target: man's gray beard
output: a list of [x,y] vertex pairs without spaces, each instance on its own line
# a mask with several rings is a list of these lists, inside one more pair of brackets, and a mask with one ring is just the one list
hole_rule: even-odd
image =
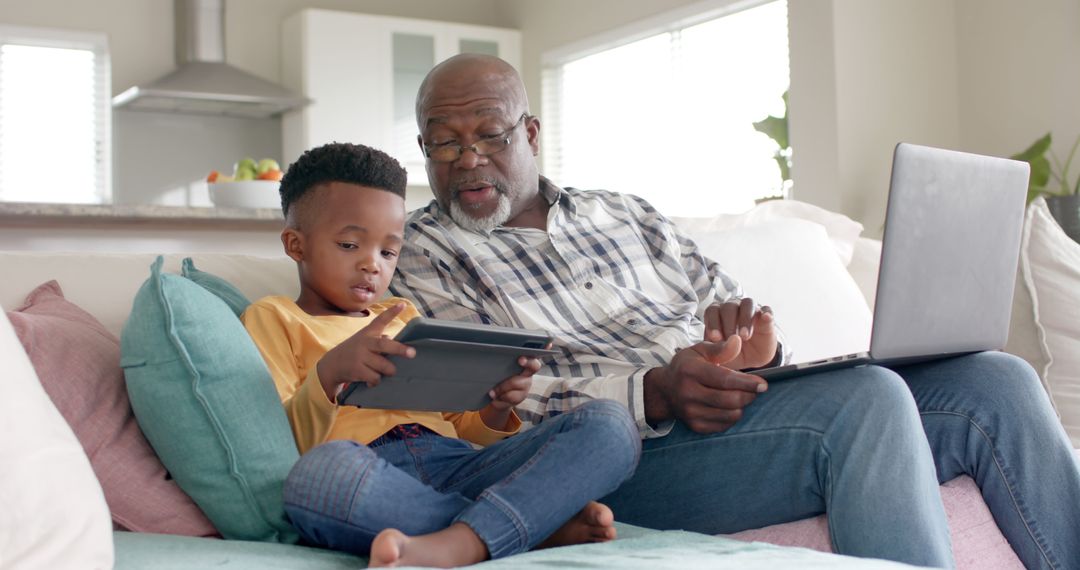
[[487,216],[478,218],[469,214],[467,209],[462,207],[458,200],[451,200],[449,209],[450,217],[462,228],[470,231],[486,233],[507,222],[511,215],[511,201],[507,195],[500,192],[495,210]]

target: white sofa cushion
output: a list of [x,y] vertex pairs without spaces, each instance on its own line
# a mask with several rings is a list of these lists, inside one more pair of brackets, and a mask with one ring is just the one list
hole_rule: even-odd
[[1027,208],[1021,246],[1020,265],[1009,340],[1006,350],[1027,359],[1039,373],[1074,446],[1080,447],[1080,245],[1068,237],[1052,217],[1044,200],[1038,199]]
[[684,231],[692,235],[696,235],[711,231],[720,231],[777,220],[798,219],[816,223],[823,228],[840,258],[842,265],[846,267],[852,260],[857,241],[863,229],[861,224],[841,214],[833,212],[811,204],[794,200],[771,200],[761,203],[748,211],[740,214],[722,214],[708,218],[679,217],[671,219]]
[[876,291],[883,243],[879,240],[859,236],[854,245],[852,258],[847,267],[849,272],[861,291],[872,314],[876,300]]
[[0,479],[0,568],[73,568],[102,569],[113,568],[112,520],[101,489],[89,461],[71,429],[46,395],[5,313],[0,310],[0,362],[4,363],[3,395],[0,402]]
[[[705,220],[675,219],[676,223],[696,242],[705,256],[717,262],[743,286],[744,294],[772,307],[785,338],[795,362],[868,350],[872,316],[862,292],[845,267],[852,255],[857,234],[850,231],[830,236],[825,225],[803,218],[776,215],[779,208],[766,203],[741,216],[724,216]],[[833,214],[822,210],[840,229],[862,227],[836,221]],[[802,210],[809,211],[814,206],[804,205]],[[844,244],[838,252],[837,242]]]

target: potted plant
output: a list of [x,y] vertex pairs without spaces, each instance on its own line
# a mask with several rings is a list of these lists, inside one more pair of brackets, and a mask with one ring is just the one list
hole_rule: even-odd
[[782,96],[784,107],[784,115],[779,117],[771,115],[753,124],[754,129],[764,134],[777,143],[779,148],[775,152],[773,157],[779,168],[781,179],[780,194],[763,198],[754,201],[758,203],[765,201],[786,198],[790,193],[792,183],[790,172],[792,161],[792,150],[789,143],[788,128],[788,94],[786,90]]
[[1080,242],[1080,176],[1075,180],[1071,179],[1069,170],[1080,143],[1080,136],[1074,143],[1064,162],[1051,150],[1052,134],[1048,133],[1022,152],[1010,157],[1028,162],[1031,167],[1028,195],[1028,203],[1043,195],[1052,215],[1059,224],[1074,241]]

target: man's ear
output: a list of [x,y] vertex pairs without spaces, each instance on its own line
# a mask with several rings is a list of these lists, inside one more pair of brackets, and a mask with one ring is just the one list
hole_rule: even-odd
[[420,149],[422,156],[423,154],[426,158],[426,149],[425,151],[422,135],[418,134],[417,137],[417,142]]
[[294,228],[287,227],[282,232],[280,237],[286,254],[296,262],[301,262],[303,259],[303,234]]
[[539,153],[539,134],[541,125],[538,117],[534,116],[531,116],[526,119],[526,131],[533,156],[537,156]]

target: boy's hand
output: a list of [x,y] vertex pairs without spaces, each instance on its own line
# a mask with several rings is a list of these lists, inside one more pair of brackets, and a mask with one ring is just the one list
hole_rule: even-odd
[[415,356],[415,349],[392,339],[383,334],[384,329],[406,307],[402,302],[386,310],[377,316],[365,327],[326,353],[320,360],[317,366],[319,378],[325,393],[331,402],[336,402],[336,397],[344,385],[356,381],[361,381],[370,386],[376,386],[382,377],[393,375],[396,371],[394,366],[385,356],[390,355],[397,355],[411,358]]
[[528,394],[532,382],[531,378],[541,367],[540,359],[521,356],[517,362],[522,366],[522,370],[519,374],[506,379],[498,384],[488,393],[492,401],[479,411],[482,419],[488,427],[498,430],[504,430],[509,420],[512,408],[524,401]]

